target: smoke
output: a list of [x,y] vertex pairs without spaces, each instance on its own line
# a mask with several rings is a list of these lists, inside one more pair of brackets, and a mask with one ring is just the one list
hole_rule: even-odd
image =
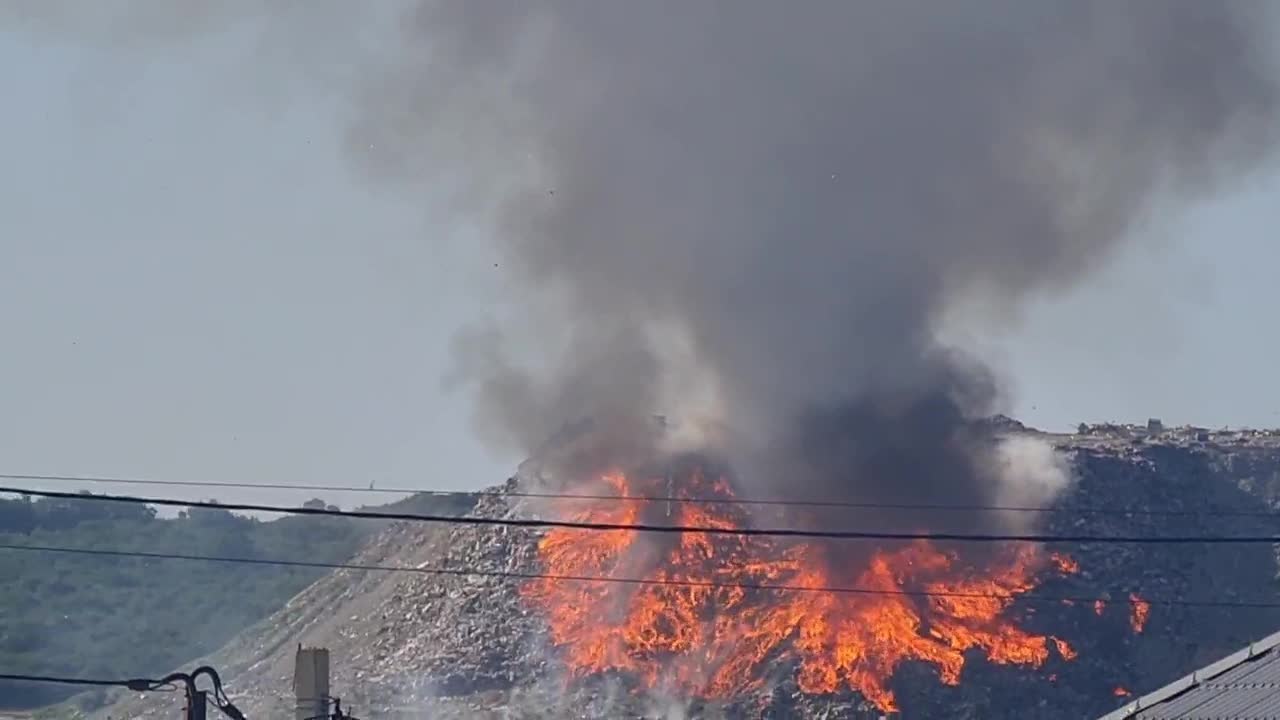
[[[660,435],[639,430],[657,413],[715,433],[681,436],[682,447],[714,437],[752,469],[745,479],[765,490],[816,497],[979,503],[1062,485],[1045,480],[1053,463],[1023,447],[1011,455],[971,420],[1000,409],[1005,395],[987,367],[937,339],[948,311],[976,300],[1004,323],[1030,297],[1070,286],[1106,261],[1155,207],[1199,200],[1272,160],[1278,91],[1270,57],[1272,20],[1264,3],[1185,0],[962,1],[874,0],[844,3],[496,0],[489,2],[407,2],[399,36],[351,74],[349,149],[359,173],[374,182],[451,191],[460,220],[483,222],[496,239],[515,312],[458,339],[458,380],[475,393],[477,426],[496,446],[531,451],[555,428],[588,416],[600,421],[595,457],[612,461],[653,451]],[[301,5],[246,2],[215,13],[168,12],[129,22],[155,3],[133,0],[107,26],[130,38],[227,25],[229,17],[291,17]],[[17,4],[31,24],[65,29],[71,16]]]
[[[990,471],[997,479],[995,500],[996,506],[1008,508],[1031,507],[1048,507],[1072,482],[1073,474],[1068,460],[1045,441],[1029,436],[1012,436],[999,439],[992,456],[993,466]],[[1034,528],[1035,515],[1008,509],[1002,519],[1004,525],[1018,532],[1031,532]]]
[[[365,87],[351,140],[365,173],[400,180],[415,170],[456,184],[461,206],[487,218],[501,246],[513,293],[527,311],[502,331],[466,343],[463,368],[477,395],[479,426],[494,441],[532,449],[553,427],[583,416],[708,416],[733,428],[747,447],[769,459],[770,485],[807,495],[970,503],[1006,498],[1009,471],[1030,478],[1032,493],[1062,485],[1051,460],[1024,445],[996,447],[972,419],[998,409],[1003,395],[987,369],[936,339],[948,308],[976,298],[1011,318],[1030,295],[1066,288],[1108,259],[1156,204],[1204,198],[1272,157],[1277,95],[1263,5],[1238,2],[865,2],[849,3],[701,2],[589,3],[543,0],[535,2],[425,3],[413,15],[404,40],[413,59]],[[511,327],[532,331],[541,346],[508,354]]]

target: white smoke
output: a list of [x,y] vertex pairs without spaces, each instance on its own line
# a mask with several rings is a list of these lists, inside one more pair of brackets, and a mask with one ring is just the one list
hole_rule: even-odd
[[[990,456],[991,472],[996,481],[995,505],[1005,507],[1050,507],[1058,497],[1071,486],[1074,476],[1070,462],[1066,456],[1041,437],[1025,434],[1003,436],[998,440]],[[1015,532],[1030,532],[1036,527],[1039,513],[1012,511],[1001,513],[1004,525]]]

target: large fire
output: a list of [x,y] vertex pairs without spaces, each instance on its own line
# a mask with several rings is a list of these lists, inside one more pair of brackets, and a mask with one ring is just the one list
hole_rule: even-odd
[[[902,662],[921,661],[935,665],[943,683],[958,684],[968,653],[980,653],[993,663],[1040,667],[1052,657],[1073,661],[1077,653],[1066,640],[1022,631],[1006,613],[1017,596],[1033,588],[1042,572],[1075,573],[1079,566],[1068,556],[1045,554],[1032,545],[1005,551],[979,568],[966,565],[954,554],[923,541],[877,550],[857,561],[846,560],[838,543],[780,543],[771,538],[695,532],[648,538],[636,531],[598,532],[558,528],[543,535],[537,551],[550,578],[530,581],[522,589],[523,597],[547,615],[551,640],[575,678],[611,671],[627,674],[645,685],[712,699],[736,697],[762,688],[780,667],[794,668],[800,690],[817,694],[856,690],[883,711],[898,709],[889,681]],[[575,520],[630,525],[664,514],[664,521],[683,526],[734,529],[748,524],[743,505],[642,500],[563,500],[557,507]],[[602,477],[594,490],[631,498],[659,496],[667,486],[661,479],[637,482],[616,472]],[[732,498],[729,484],[695,474],[674,491],[679,498]],[[645,582],[564,582],[564,576],[639,579]],[[850,571],[845,562],[862,563]]]

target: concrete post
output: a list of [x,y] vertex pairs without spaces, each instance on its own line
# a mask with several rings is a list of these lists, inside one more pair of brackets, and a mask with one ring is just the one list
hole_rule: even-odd
[[299,644],[295,659],[294,691],[296,700],[295,720],[310,720],[314,718],[324,718],[328,716],[328,700],[330,696],[329,677],[329,650],[321,648],[304,648]]

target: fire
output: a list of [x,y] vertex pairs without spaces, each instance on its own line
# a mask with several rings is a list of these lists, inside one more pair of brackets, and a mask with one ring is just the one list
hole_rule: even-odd
[[1079,563],[1071,557],[1058,553],[1054,553],[1050,555],[1050,560],[1058,571],[1063,574],[1075,574],[1079,572],[1080,568]]
[[1056,638],[1052,638],[1058,651],[1064,660],[1070,661],[1075,660],[1078,656],[1078,652],[1074,650],[1070,644],[1063,640]]
[[[550,638],[574,678],[619,671],[648,687],[662,687],[713,700],[750,694],[775,677],[778,663],[794,668],[800,690],[814,694],[856,691],[885,712],[899,707],[889,682],[902,663],[919,660],[935,666],[943,684],[958,684],[968,656],[979,653],[993,663],[1039,667],[1053,658],[1072,661],[1078,653],[1067,641],[1022,630],[1009,615],[1016,598],[1036,586],[1036,576],[1050,565],[1061,573],[1075,573],[1079,565],[1066,555],[1044,555],[1032,545],[1005,551],[980,569],[965,564],[955,554],[923,541],[877,549],[857,568],[848,568],[847,548],[833,543],[780,543],[771,538],[691,532],[643,539],[635,531],[601,532],[555,528],[539,539],[538,556],[551,578],[531,580],[522,587],[523,598],[547,617]],[[654,512],[664,513],[664,521],[684,526],[735,529],[749,524],[740,504],[603,500],[564,500],[562,508],[575,520],[633,525]],[[599,479],[621,497],[660,495],[664,482],[637,483],[618,472]],[[684,497],[733,497],[727,481],[709,482],[696,472],[683,486]],[[564,576],[643,579],[644,583],[564,582]]]
[[1130,626],[1134,633],[1142,633],[1145,628],[1150,612],[1150,604],[1135,593],[1130,593],[1131,610],[1130,615]]
[[1113,691],[1113,695],[1117,697],[1125,697],[1131,695],[1130,691],[1124,687],[1118,686]]

